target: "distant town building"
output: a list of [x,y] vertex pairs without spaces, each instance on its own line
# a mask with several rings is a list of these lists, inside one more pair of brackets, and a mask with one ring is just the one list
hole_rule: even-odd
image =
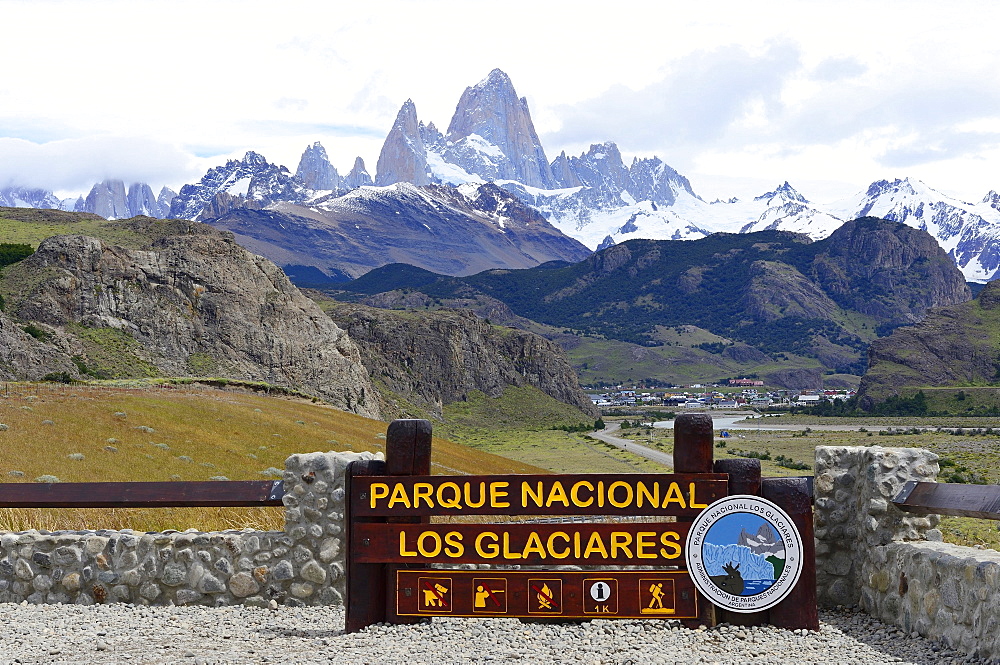
[[740,378],[738,379],[729,379],[728,383],[730,386],[749,387],[759,387],[764,385],[764,381],[744,378]]

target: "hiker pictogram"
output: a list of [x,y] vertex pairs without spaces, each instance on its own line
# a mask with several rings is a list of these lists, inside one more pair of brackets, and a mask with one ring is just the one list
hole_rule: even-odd
[[507,613],[507,580],[503,578],[477,578],[473,580],[474,596],[473,610],[477,612],[492,613]]
[[641,614],[672,614],[676,613],[675,602],[674,580],[668,579],[642,579],[640,583],[639,591],[640,609]]
[[418,583],[420,596],[419,609],[423,611],[448,612],[452,610],[451,595],[452,582],[451,578],[434,578],[420,577]]
[[588,614],[618,614],[618,580],[614,578],[602,578],[600,579],[584,579],[583,613]]
[[528,595],[529,601],[529,613],[550,614],[559,614],[563,613],[562,602],[562,579],[530,579]]

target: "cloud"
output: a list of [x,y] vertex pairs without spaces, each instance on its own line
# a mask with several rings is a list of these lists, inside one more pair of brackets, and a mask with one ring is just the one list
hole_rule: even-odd
[[197,180],[202,174],[197,172],[192,155],[175,145],[147,137],[96,136],[80,139],[69,139],[39,143],[17,138],[0,138],[0,186],[13,185],[36,187],[57,191],[86,191],[95,183],[108,178],[116,178],[129,182],[145,182],[154,186],[166,183],[173,185]]
[[811,72],[811,77],[816,80],[830,82],[857,77],[866,72],[868,68],[862,63],[856,59],[851,57],[838,57],[827,59],[818,64]]
[[707,146],[722,139],[733,126],[752,112],[772,113],[780,107],[780,94],[785,81],[800,68],[800,50],[790,42],[772,43],[763,53],[753,54],[741,47],[731,46],[709,51],[696,52],[675,62],[668,75],[653,85],[635,91],[617,84],[596,98],[576,104],[557,107],[555,113],[563,119],[562,128],[546,137],[548,143],[583,144],[613,139],[623,146],[652,146],[665,151],[691,145]]
[[970,158],[988,151],[994,151],[1000,147],[1000,132],[962,132],[945,129],[933,134],[922,134],[902,145],[885,150],[877,159],[884,166],[895,168],[907,168],[935,162],[960,158]]

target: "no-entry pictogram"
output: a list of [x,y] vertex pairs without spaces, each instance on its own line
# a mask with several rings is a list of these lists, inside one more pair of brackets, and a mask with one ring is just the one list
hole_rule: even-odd
[[421,577],[418,581],[419,602],[418,607],[421,611],[432,612],[451,612],[453,607],[451,602],[452,578]]
[[487,614],[491,613],[502,614],[507,613],[507,580],[503,578],[474,578],[473,583],[474,595],[473,612]]
[[529,614],[563,614],[562,579],[528,579],[528,608]]

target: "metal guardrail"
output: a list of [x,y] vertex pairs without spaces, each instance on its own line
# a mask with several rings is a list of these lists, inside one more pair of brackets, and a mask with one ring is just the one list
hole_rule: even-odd
[[974,485],[943,483],[908,481],[893,500],[893,505],[906,512],[922,515],[932,514],[1000,520],[1000,485]]

